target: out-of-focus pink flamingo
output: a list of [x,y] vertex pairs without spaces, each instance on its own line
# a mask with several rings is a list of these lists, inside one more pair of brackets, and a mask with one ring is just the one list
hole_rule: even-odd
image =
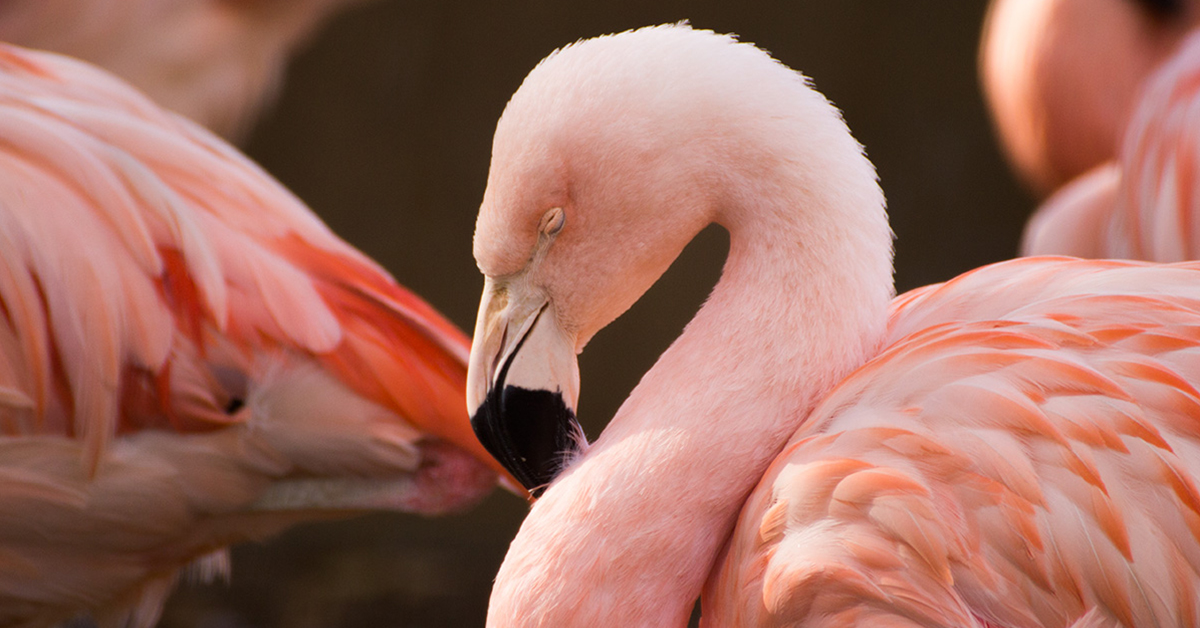
[[980,61],[982,83],[1000,137],[1010,159],[1023,178],[1041,197],[1049,194],[1065,183],[1115,156],[1144,79],[1175,50],[1190,29],[1200,23],[1200,4],[1192,0],[993,0],[985,26]]
[[280,85],[289,56],[330,15],[361,0],[7,0],[0,4],[0,41],[63,53],[101,66],[135,85],[159,104],[185,115],[226,137],[238,138],[246,133],[262,106],[271,100]]
[[451,324],[328,230],[301,202],[237,151],[191,122],[164,111],[123,83],[84,63],[55,55],[0,45],[0,626],[48,626],[88,611],[104,626],[151,626],[183,566],[198,560],[201,571],[223,570],[229,543],[263,537],[295,522],[377,508],[433,514],[470,505],[496,484],[492,463],[473,435],[462,402],[469,342]]
[[[1200,265],[1158,266],[1039,257],[992,266],[892,299],[890,230],[874,171],[837,112],[805,79],[747,43],[678,25],[638,30],[570,45],[541,62],[514,95],[497,126],[491,169],[475,233],[475,254],[486,280],[466,387],[480,439],[538,499],[496,577],[489,614],[491,626],[684,626],[703,586],[704,626],[1036,626],[1193,625],[1200,620],[1200,391]],[[593,445],[582,443],[573,417],[578,385],[575,356],[597,331],[626,310],[704,226],[716,221],[730,231],[730,258],[710,298],[640,383]]]
[[1070,182],[1043,204],[1027,226],[1022,248],[1023,255],[1061,254],[1095,258],[1122,258],[1169,262],[1200,258],[1200,33],[1191,36],[1171,59],[1149,78],[1124,136],[1118,160],[1100,166]]

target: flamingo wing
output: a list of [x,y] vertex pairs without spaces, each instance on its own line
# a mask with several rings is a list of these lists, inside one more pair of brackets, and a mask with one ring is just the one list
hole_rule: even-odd
[[[241,539],[257,538],[315,514],[382,508],[437,513],[471,504],[494,486],[497,472],[473,435],[462,403],[469,341],[460,331],[362,255],[333,235],[303,204],[236,150],[184,118],[164,112],[127,86],[84,63],[49,54],[0,45],[0,446],[0,625],[50,625],[85,609],[112,625],[151,625],[181,566]],[[221,567],[220,554],[204,564]]]
[[1200,170],[1200,36],[1192,35],[1179,49],[1148,81],[1124,136],[1119,159],[1124,179],[1109,237],[1109,256],[1167,262],[1200,258],[1200,179],[1197,175]]
[[896,298],[885,350],[842,383],[818,406],[783,450],[748,501],[720,565],[707,585],[705,614],[714,625],[1029,626],[1198,625],[1200,617],[1200,390],[1200,264],[1153,266],[1031,258],[992,266]]

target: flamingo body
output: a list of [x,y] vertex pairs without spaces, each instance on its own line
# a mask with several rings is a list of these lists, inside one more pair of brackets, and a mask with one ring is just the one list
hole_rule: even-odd
[[725,557],[705,588],[705,626],[808,626],[883,625],[946,626],[1196,625],[1198,615],[1200,539],[1198,393],[1192,382],[1200,381],[1200,316],[1195,287],[1200,265],[1153,267],[1117,263],[1033,259],[994,265],[899,297],[892,306],[885,349],[824,397],[777,457],[743,509]]
[[333,235],[303,204],[236,150],[180,116],[165,112],[121,82],[79,61],[5,45],[0,51],[0,416],[0,626],[48,626],[88,611],[103,625],[151,626],[183,566],[198,559],[200,574],[220,573],[228,563],[222,549],[233,542],[262,537],[299,521],[376,508],[435,513],[470,505],[496,482],[460,408],[468,340],[434,310],[396,284],[383,270]]
[[[530,73],[498,122],[489,181],[476,226],[475,254],[486,280],[468,376],[468,403],[490,449],[533,491],[540,493],[498,573],[489,608],[489,626],[684,626],[702,590],[703,626],[1035,626],[1196,625],[1200,583],[1200,494],[1197,489],[1200,401],[1200,265],[1158,266],[1038,257],[999,264],[892,299],[890,231],[874,171],[836,110],[798,75],[753,46],[723,36],[674,24],[583,41],[555,52]],[[573,355],[656,280],[695,233],[714,221],[730,231],[730,251],[721,279],[700,311],[642,380],[594,443],[580,442],[573,413],[579,388]]]

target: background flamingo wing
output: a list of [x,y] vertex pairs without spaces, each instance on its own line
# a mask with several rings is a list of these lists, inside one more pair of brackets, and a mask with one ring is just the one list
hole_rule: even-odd
[[0,45],[0,446],[0,570],[0,624],[53,623],[89,608],[104,622],[151,625],[181,566],[241,539],[257,538],[318,514],[384,508],[436,513],[473,503],[494,486],[496,474],[471,432],[463,401],[468,339],[364,256],[335,237],[303,204],[251,162],[199,126],[158,108],[132,90],[88,65],[53,55]]
[[1200,36],[1190,36],[1169,60],[1149,78],[1125,133],[1119,158],[1124,180],[1109,235],[1108,256],[1167,262],[1200,258],[1200,102]]

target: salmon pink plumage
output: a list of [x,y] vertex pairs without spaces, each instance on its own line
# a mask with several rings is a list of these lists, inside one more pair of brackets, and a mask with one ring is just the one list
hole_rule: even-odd
[[434,514],[470,505],[493,487],[497,476],[471,432],[462,404],[468,340],[428,305],[399,286],[382,269],[332,234],[299,200],[237,151],[193,123],[161,109],[117,79],[74,59],[0,45],[0,514],[0,626],[49,626],[88,611],[104,626],[151,626],[184,565],[198,561],[202,574],[223,571],[229,543],[259,538],[301,520],[379,508]]

